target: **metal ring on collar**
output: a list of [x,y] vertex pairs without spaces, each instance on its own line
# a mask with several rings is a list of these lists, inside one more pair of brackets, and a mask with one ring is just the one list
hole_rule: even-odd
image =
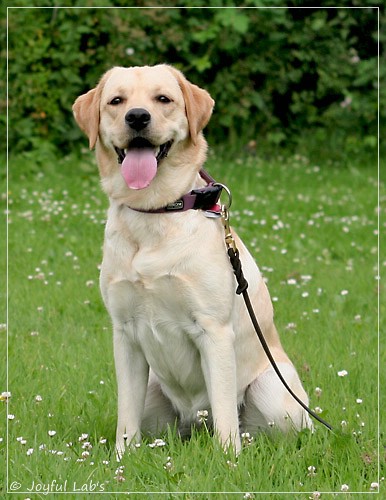
[[217,186],[221,186],[223,190],[227,193],[228,197],[228,204],[224,204],[224,205],[228,210],[231,206],[232,202],[232,195],[230,189],[225,185],[221,183],[216,182],[212,185]]

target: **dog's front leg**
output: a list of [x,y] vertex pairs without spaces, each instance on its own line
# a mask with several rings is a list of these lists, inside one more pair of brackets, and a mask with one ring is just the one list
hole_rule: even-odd
[[141,433],[140,427],[143,414],[149,373],[149,367],[141,349],[136,345],[132,343],[122,328],[114,328],[114,353],[118,390],[118,418],[116,436],[116,446],[117,458],[120,459],[125,450],[125,446],[140,441]]
[[214,425],[215,431],[225,449],[232,447],[236,454],[240,453],[241,445],[239,431],[239,425],[237,403],[237,381],[236,364],[234,346],[234,333],[231,326],[221,326],[210,321],[205,328],[205,332],[202,337],[200,346],[201,362],[212,411]]

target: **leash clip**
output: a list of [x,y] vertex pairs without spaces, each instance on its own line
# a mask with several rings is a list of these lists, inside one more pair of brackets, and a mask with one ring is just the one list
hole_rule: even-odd
[[225,241],[227,249],[227,250],[232,249],[236,254],[237,250],[236,244],[231,231],[229,220],[229,209],[226,205],[222,205],[221,208],[221,215],[222,223],[224,228],[225,236]]

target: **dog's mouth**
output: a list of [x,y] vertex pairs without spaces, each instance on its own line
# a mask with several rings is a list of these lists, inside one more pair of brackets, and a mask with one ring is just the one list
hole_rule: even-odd
[[123,149],[115,147],[116,152],[118,156],[118,163],[121,164],[121,173],[129,188],[138,190],[148,187],[151,182],[154,178],[157,172],[157,168],[160,161],[167,157],[173,142],[172,140],[158,146],[154,145],[146,139],[138,137],[130,141],[127,148]]

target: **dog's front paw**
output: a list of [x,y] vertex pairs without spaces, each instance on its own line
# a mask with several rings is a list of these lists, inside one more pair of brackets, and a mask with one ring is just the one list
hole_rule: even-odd
[[117,443],[116,446],[116,461],[119,462],[120,462],[123,456],[125,450],[124,449],[121,445]]
[[124,433],[119,435],[119,437],[117,433],[116,444],[116,459],[119,463],[120,462],[125,452],[126,448],[128,448],[132,450],[137,448],[140,444],[140,438],[136,435],[129,437],[128,434]]

